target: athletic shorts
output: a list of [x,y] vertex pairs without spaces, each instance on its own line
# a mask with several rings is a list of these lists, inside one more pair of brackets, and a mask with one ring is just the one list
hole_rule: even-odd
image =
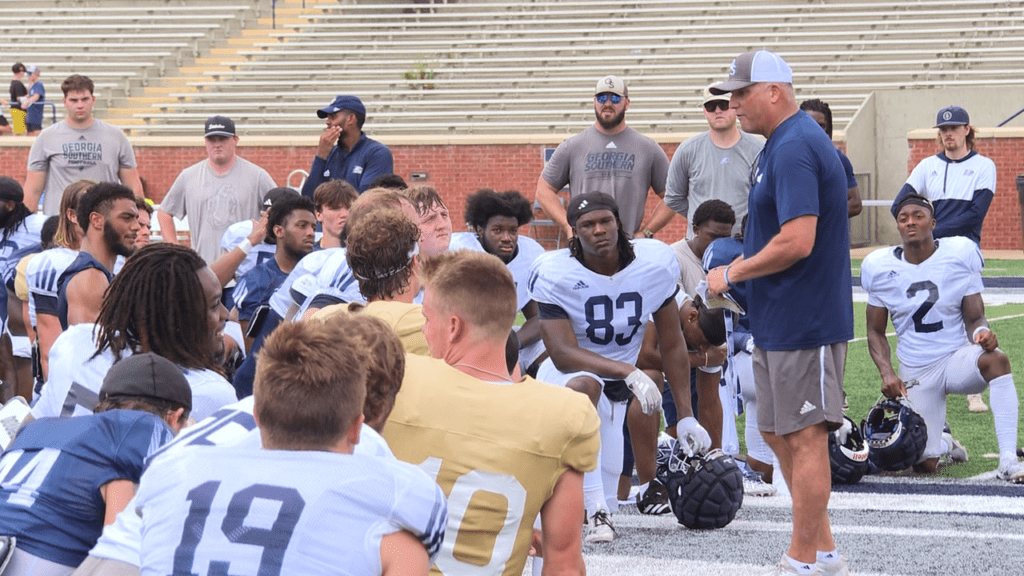
[[786,435],[825,421],[829,430],[837,430],[843,420],[842,379],[847,347],[846,341],[809,349],[782,351],[767,351],[756,347],[752,358],[758,408],[757,412],[758,426],[761,431],[778,435]]
[[926,422],[928,433],[928,440],[924,454],[925,459],[941,456],[941,437],[946,417],[946,396],[950,394],[980,394],[988,385],[978,367],[978,361],[984,351],[980,345],[968,343],[943,359],[923,367],[912,367],[901,365],[899,370],[900,378],[905,382],[917,378],[919,384],[908,389],[908,398],[913,409],[919,413]]
[[28,132],[41,131],[42,129],[42,124],[38,124],[26,123],[26,131]]

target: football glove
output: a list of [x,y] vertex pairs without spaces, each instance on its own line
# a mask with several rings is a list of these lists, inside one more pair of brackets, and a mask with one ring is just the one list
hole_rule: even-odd
[[654,413],[660,408],[662,400],[662,395],[661,388],[649,377],[641,369],[636,369],[629,374],[625,380],[627,387],[633,392],[640,404],[643,413],[649,415]]
[[691,457],[698,454],[706,453],[711,447],[712,442],[709,434],[698,422],[693,416],[684,418],[677,423],[677,440],[680,444],[680,449]]
[[847,418],[844,418],[844,421],[840,428],[835,432],[839,445],[846,445],[849,435],[853,429],[853,421]]

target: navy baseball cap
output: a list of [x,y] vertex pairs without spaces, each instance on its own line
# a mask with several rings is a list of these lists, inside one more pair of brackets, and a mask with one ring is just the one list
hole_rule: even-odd
[[759,50],[745,52],[737,57],[732,63],[728,80],[708,88],[709,92],[716,95],[728,93],[761,82],[769,82],[792,83],[792,69],[779,55],[767,50]]
[[332,103],[327,106],[320,109],[316,112],[320,119],[326,118],[332,114],[342,110],[348,110],[362,116],[366,116],[366,110],[362,102],[358,97],[350,95],[338,95]]
[[935,127],[963,125],[970,124],[968,112],[962,107],[953,105],[944,108],[939,111],[937,115]]

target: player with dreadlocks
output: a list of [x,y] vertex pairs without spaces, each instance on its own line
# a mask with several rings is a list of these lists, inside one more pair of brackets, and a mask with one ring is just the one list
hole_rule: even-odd
[[91,413],[104,375],[113,363],[133,353],[153,352],[166,358],[181,368],[193,391],[192,415],[198,420],[235,401],[234,390],[220,372],[224,353],[222,333],[228,313],[221,302],[221,286],[215,275],[197,253],[189,248],[169,243],[147,245],[126,261],[124,269],[115,277],[106,293],[95,325],[81,324],[72,326],[59,337],[51,349],[51,374],[32,413],[36,418],[51,416],[73,416]]
[[[677,426],[678,439],[691,451],[705,450],[713,443],[707,431],[694,419],[690,405],[689,363],[675,299],[679,274],[678,264],[670,248],[657,240],[631,241],[621,227],[617,202],[610,196],[602,193],[581,193],[570,200],[566,218],[573,231],[569,249],[549,252],[536,259],[529,278],[530,297],[539,304],[541,336],[551,357],[539,367],[537,380],[567,387],[587,395],[596,407],[601,421],[601,467],[585,474],[583,487],[589,528],[586,542],[610,542],[616,537],[608,514],[617,508],[617,484],[623,461],[622,421],[633,395],[644,413],[650,415],[661,409],[662,389],[636,366],[645,331],[645,320],[653,316],[667,379],[680,416]],[[654,478],[642,478],[640,497],[656,511],[655,501],[668,501],[668,491]]]

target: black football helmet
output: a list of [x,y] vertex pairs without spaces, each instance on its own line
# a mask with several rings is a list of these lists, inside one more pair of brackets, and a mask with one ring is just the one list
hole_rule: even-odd
[[742,505],[743,497],[743,475],[733,458],[716,449],[704,454],[686,456],[677,442],[669,460],[666,484],[672,509],[679,522],[688,528],[701,529],[722,528],[730,523]]
[[[859,482],[870,468],[868,445],[864,440],[859,427],[848,417],[844,415],[844,422],[840,429],[829,433],[829,454],[832,480],[832,484],[853,484]],[[845,436],[845,441],[840,440]]]
[[861,432],[869,448],[868,458],[871,465],[881,470],[896,471],[905,469],[919,462],[923,456],[927,440],[927,428],[924,420],[909,404],[905,399],[880,399],[870,410],[867,417],[861,424]]

